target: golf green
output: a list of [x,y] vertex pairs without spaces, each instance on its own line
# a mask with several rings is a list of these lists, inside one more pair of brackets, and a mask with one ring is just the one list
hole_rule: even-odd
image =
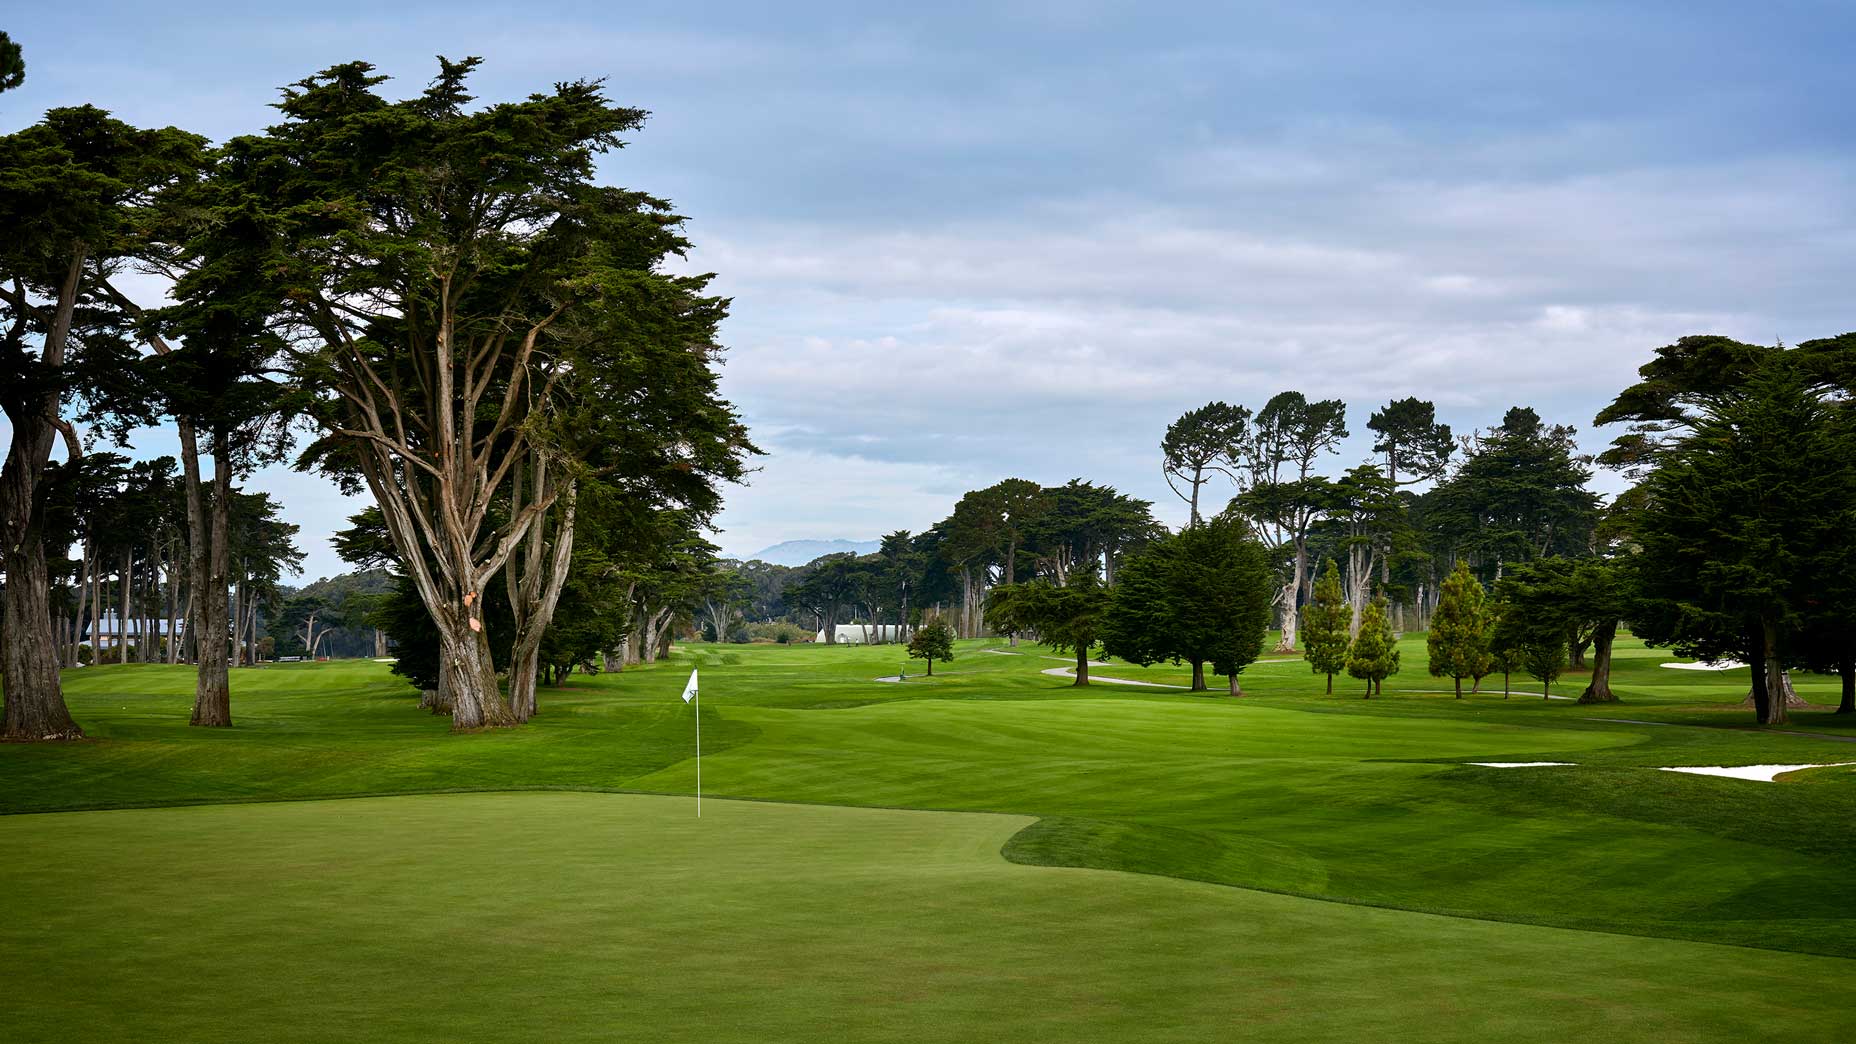
[[708,800],[698,820],[691,799],[584,793],[438,796],[63,814],[0,819],[0,886],[13,901],[0,940],[11,959],[1,1011],[11,1041],[258,1040],[1150,1041],[1227,1039],[1496,1041],[1507,1040],[1710,1041],[1839,1039],[1853,1027],[1840,993],[1849,963],[1840,959],[1501,924],[1313,901],[1143,875],[1011,865],[998,852],[1027,818]]

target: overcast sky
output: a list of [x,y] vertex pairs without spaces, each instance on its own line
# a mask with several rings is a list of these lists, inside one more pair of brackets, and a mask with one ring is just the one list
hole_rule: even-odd
[[[651,110],[649,125],[603,167],[608,180],[669,197],[691,219],[692,263],[734,299],[724,386],[768,453],[749,486],[730,491],[717,542],[735,555],[786,539],[872,536],[939,520],[962,491],[1016,475],[1054,484],[1080,475],[1152,500],[1170,522],[1185,514],[1160,478],[1157,442],[1170,419],[1213,398],[1256,406],[1285,387],[1349,401],[1352,439],[1336,470],[1367,455],[1366,416],[1390,397],[1425,396],[1460,430],[1490,424],[1515,403],[1585,429],[1656,346],[1698,331],[1786,343],[1856,328],[1851,292],[1856,266],[1856,103],[1847,62],[1856,22],[1850,3],[1325,3],[713,4],[683,3],[35,4],[0,17],[29,62],[26,86],[0,97],[0,131],[19,128],[50,106],[92,101],[137,124],[175,124],[218,139],[263,127],[277,86],[342,60],[367,59],[411,93],[432,75],[434,54],[484,56],[477,95],[505,99],[573,78],[605,78],[615,100]],[[310,578],[341,571],[326,537],[354,509],[319,481],[276,469],[256,476],[303,526]],[[137,451],[173,453],[171,436],[150,431]]]

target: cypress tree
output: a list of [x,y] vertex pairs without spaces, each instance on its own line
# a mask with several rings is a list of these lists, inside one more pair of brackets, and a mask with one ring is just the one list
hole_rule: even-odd
[[1389,621],[1387,600],[1380,594],[1366,609],[1358,635],[1353,641],[1348,655],[1347,670],[1350,675],[1367,681],[1366,699],[1376,692],[1382,692],[1382,682],[1385,677],[1398,672],[1400,656]]
[[1492,662],[1490,653],[1491,621],[1483,587],[1469,572],[1466,561],[1459,560],[1451,575],[1445,580],[1427,639],[1430,675],[1453,678],[1456,699],[1462,699],[1461,681],[1466,677],[1479,678],[1488,672]]
[[1326,674],[1326,692],[1331,695],[1333,675],[1347,669],[1350,615],[1336,562],[1330,558],[1320,579],[1315,586],[1312,599],[1302,610],[1302,640],[1305,660],[1309,663],[1313,672]]

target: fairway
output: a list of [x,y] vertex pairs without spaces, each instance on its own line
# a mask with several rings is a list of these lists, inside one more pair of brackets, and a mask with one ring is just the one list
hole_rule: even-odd
[[997,855],[1025,818],[709,801],[699,821],[689,799],[587,794],[447,796],[16,817],[0,821],[6,894],[34,896],[0,930],[0,950],[42,958],[14,964],[2,1009],[13,1041],[574,1040],[853,1041],[988,1040],[1083,1041],[1208,1040],[1261,1034],[1278,1041],[1353,1039],[1698,1041],[1755,1039],[1781,1019],[1792,1039],[1832,1040],[1850,1025],[1838,989],[1846,961],[1382,911],[1122,873],[1012,866]]
[[[93,742],[0,748],[0,806],[5,837],[0,884],[18,911],[0,946],[16,956],[3,1016],[31,1039],[955,1039],[1094,1040],[1206,1040],[1239,1025],[1267,1027],[1270,1039],[1554,1040],[1848,1039],[1856,1024],[1838,999],[1856,953],[1856,923],[1837,899],[1853,865],[1856,772],[1834,767],[1767,784],[1658,771],[1665,766],[1849,761],[1848,727],[1818,709],[1782,731],[1745,729],[1733,674],[1661,669],[1665,654],[1626,642],[1614,682],[1627,702],[1602,709],[1486,691],[1457,702],[1422,671],[1422,641],[1405,641],[1406,668],[1375,701],[1332,695],[1298,661],[1263,662],[1246,674],[1246,699],[1101,685],[1072,689],[1039,646],[965,642],[943,672],[898,684],[895,647],[688,646],[664,663],[542,690],[542,713],[527,729],[460,735],[416,707],[416,694],[372,662],[291,665],[235,672],[237,728],[187,729],[189,669],[129,666],[68,672],[71,699]],[[703,672],[704,817],[694,818],[693,710],[677,697],[691,665]],[[227,959],[267,1003],[232,1007],[200,985]],[[1182,668],[1115,663],[1103,674],[1177,685]],[[1475,761],[1571,763],[1553,768],[1492,769]],[[1821,699],[1835,681],[1801,677],[1801,691]]]

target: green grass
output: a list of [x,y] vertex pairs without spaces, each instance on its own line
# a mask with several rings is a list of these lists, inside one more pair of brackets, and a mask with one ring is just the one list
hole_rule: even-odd
[[[70,1015],[71,1039],[236,1035],[232,1015],[171,996],[215,938],[308,994],[266,1012],[265,1038],[291,1039],[294,1022],[345,1012],[383,1040],[406,1036],[662,1039],[689,1018],[704,1039],[862,1039],[913,1038],[1206,1039],[1220,1011],[1265,1027],[1272,1039],[1352,1039],[1373,1031],[1429,1039],[1746,1039],[1778,1025],[1791,1040],[1848,1038],[1856,1020],[1823,1003],[1856,967],[1856,921],[1838,898],[1856,864],[1856,772],[1824,768],[1773,785],[1657,772],[1653,766],[1856,761],[1856,724],[1833,717],[1834,679],[1800,679],[1803,694],[1824,705],[1781,732],[1748,727],[1745,669],[1720,675],[1661,669],[1666,654],[1624,642],[1613,683],[1627,703],[1602,709],[1496,691],[1457,701],[1423,671],[1423,642],[1410,638],[1384,698],[1362,701],[1347,678],[1331,698],[1301,662],[1262,662],[1246,673],[1246,700],[1099,684],[1083,691],[1039,672],[1067,661],[1031,644],[999,656],[966,642],[934,678],[878,684],[904,664],[897,647],[689,647],[667,664],[542,691],[542,716],[524,729],[454,737],[378,664],[336,662],[234,672],[235,730],[187,729],[192,677],[183,669],[102,666],[67,673],[67,693],[91,743],[0,748],[0,812],[34,812],[466,791],[591,790],[689,794],[691,710],[676,698],[689,665],[703,667],[704,792],[758,803],[707,802],[701,830],[681,820],[687,801],[533,794],[11,817],[0,884],[17,909],[56,911],[13,924],[0,943],[49,978],[9,981],[5,1021]],[[462,997],[478,972],[510,1021],[498,1035]],[[1096,674],[1183,684],[1184,669],[1115,664]],[[1464,761],[1578,761],[1577,768],[1491,770]],[[731,989],[705,994],[698,966]],[[1554,692],[1576,696],[1585,679],[1570,675]],[[994,813],[958,817],[868,809]]]
[[54,815],[0,821],[8,893],[36,899],[0,922],[0,951],[35,959],[10,962],[4,1011],[10,1041],[135,1040],[876,1041],[1421,1040],[1745,1041],[1785,1030],[1787,1040],[1834,1040],[1850,1026],[1836,981],[1849,970],[1843,960],[1369,910],[1147,876],[1012,866],[996,852],[1028,819],[707,800],[699,821],[688,798],[524,793]]

